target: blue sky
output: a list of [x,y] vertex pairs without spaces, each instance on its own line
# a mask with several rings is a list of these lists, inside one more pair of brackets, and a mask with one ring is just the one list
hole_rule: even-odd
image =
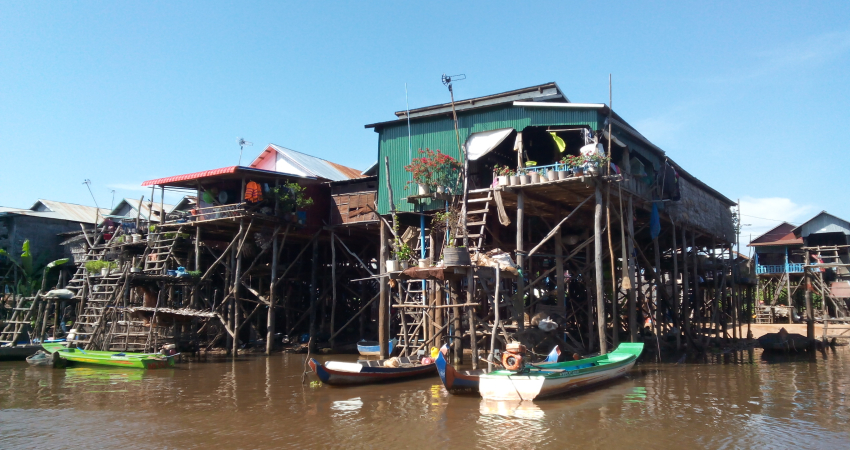
[[89,178],[99,205],[109,206],[113,188],[117,197],[140,197],[142,180],[237,164],[237,136],[254,142],[245,160],[271,142],[361,169],[376,160],[377,135],[362,125],[388,119],[405,106],[404,86],[407,82],[411,108],[449,100],[439,75],[465,73],[468,78],[455,86],[458,98],[474,97],[551,81],[557,82],[573,102],[608,102],[608,73],[613,74],[614,109],[690,172],[733,199],[742,198],[746,234],[763,232],[779,218],[799,223],[822,209],[850,219],[850,205],[843,198],[848,166],[846,136],[850,98],[850,2],[793,3],[789,2],[456,2],[419,6],[401,2],[0,2],[0,161],[0,206],[28,206],[37,198],[92,204],[82,180]]

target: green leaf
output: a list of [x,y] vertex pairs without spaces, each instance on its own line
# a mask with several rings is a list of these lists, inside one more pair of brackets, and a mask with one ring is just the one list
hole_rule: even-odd
[[47,264],[46,269],[47,270],[49,270],[57,266],[63,265],[64,264],[68,262],[70,260],[67,258],[63,258],[51,262]]
[[32,276],[32,266],[33,260],[32,255],[30,252],[30,244],[29,240],[25,240],[22,246],[21,265],[25,272],[27,276]]

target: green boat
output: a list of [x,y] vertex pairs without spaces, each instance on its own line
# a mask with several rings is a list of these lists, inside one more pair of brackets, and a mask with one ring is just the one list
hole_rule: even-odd
[[60,357],[70,362],[117,367],[126,367],[144,369],[154,369],[174,367],[174,357],[157,354],[105,351],[85,350],[65,347],[63,343],[46,343],[41,346],[51,354],[58,353]]
[[507,370],[494,371],[480,377],[479,392],[485,400],[529,400],[561,394],[571,391],[585,389],[591,386],[623,376],[631,369],[644,347],[644,343],[622,343],[612,353],[573,361],[536,366],[530,365],[515,371]]

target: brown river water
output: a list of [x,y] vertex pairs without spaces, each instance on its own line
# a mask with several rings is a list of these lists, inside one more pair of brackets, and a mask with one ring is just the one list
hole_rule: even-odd
[[[626,378],[592,391],[530,403],[486,402],[478,398],[448,395],[436,377],[381,385],[335,388],[301,383],[304,355],[245,356],[233,361],[221,359],[181,363],[175,369],[147,371],[90,367],[60,369],[29,367],[23,362],[0,362],[0,448],[90,449],[203,448],[498,448],[643,448],[664,449],[707,448],[803,448],[850,449],[850,349],[844,347],[804,356],[767,356],[758,350],[715,356],[699,363],[639,363]],[[354,361],[355,355],[321,357]]]

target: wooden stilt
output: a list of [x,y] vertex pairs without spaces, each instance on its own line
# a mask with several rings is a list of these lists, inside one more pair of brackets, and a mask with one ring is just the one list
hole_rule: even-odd
[[682,248],[682,261],[683,265],[682,270],[682,304],[680,316],[681,317],[682,329],[688,339],[690,335],[690,282],[688,268],[688,261],[687,242],[686,229],[683,225],[681,228]]
[[628,274],[630,281],[631,287],[628,292],[628,314],[630,337],[630,342],[637,342],[638,333],[637,312],[637,292],[636,288],[637,284],[636,265],[634,255],[634,219],[633,200],[631,195],[629,195],[628,202],[627,216],[628,238],[627,242],[628,258]]
[[[477,337],[476,328],[476,315],[475,308],[470,306],[466,306],[467,311],[470,336],[470,348],[472,355],[472,369],[477,371],[478,367]],[[469,304],[473,302],[475,283],[475,278],[473,268],[472,266],[468,267],[467,280],[466,303]]]
[[270,354],[274,347],[274,343],[276,302],[276,294],[275,281],[277,277],[279,237],[278,238],[277,232],[273,238],[272,251],[271,274],[269,282],[269,308],[267,318],[266,354]]
[[603,205],[601,189],[597,186],[595,192],[596,205],[594,219],[594,274],[597,312],[597,333],[599,340],[599,348],[600,354],[607,354],[607,349],[606,330],[604,301],[602,248],[603,244],[602,240],[601,231],[602,213]]
[[[335,233],[331,230],[331,237],[330,241],[331,251],[331,269],[332,291],[332,300],[330,322],[330,332],[333,336],[335,329],[335,319],[337,302],[336,275],[336,253],[335,249],[336,245]],[[331,348],[334,348],[334,341],[330,341]]]
[[563,307],[564,316],[566,312],[566,306],[564,276],[564,267],[563,246],[561,229],[559,229],[555,235],[555,264],[556,266],[555,275],[557,286],[556,294],[557,298],[556,304],[560,307]]
[[380,243],[379,266],[379,273],[382,275],[379,280],[379,289],[378,338],[380,349],[380,358],[384,359],[389,357],[388,345],[389,333],[389,293],[388,279],[386,269],[386,261],[388,256],[387,245],[387,234],[386,225],[380,221]]
[[318,298],[318,261],[319,257],[318,244],[318,239],[314,239],[312,245],[311,277],[310,288],[310,292],[309,333],[311,341],[311,345],[315,346],[317,333],[316,326],[316,309]]
[[233,327],[234,335],[232,353],[234,358],[238,355],[239,339],[238,340],[240,326],[239,321],[240,312],[238,303],[240,295],[241,283],[240,279],[242,274],[242,255],[241,251],[237,251],[235,269],[233,279],[233,306],[234,304],[233,313]]
[[525,194],[521,189],[517,195],[517,217],[516,224],[517,228],[516,237],[516,250],[517,264],[521,274],[517,278],[517,293],[514,299],[514,319],[520,332],[524,329],[524,297],[525,287],[524,272],[525,268],[524,239],[524,204]]
[[682,328],[681,311],[681,301],[679,295],[679,280],[678,254],[677,235],[675,222],[671,220],[672,253],[671,251],[673,266],[673,273],[671,279],[673,291],[673,316],[679,331],[676,335],[676,346],[677,350],[681,350],[682,346],[681,339]]

